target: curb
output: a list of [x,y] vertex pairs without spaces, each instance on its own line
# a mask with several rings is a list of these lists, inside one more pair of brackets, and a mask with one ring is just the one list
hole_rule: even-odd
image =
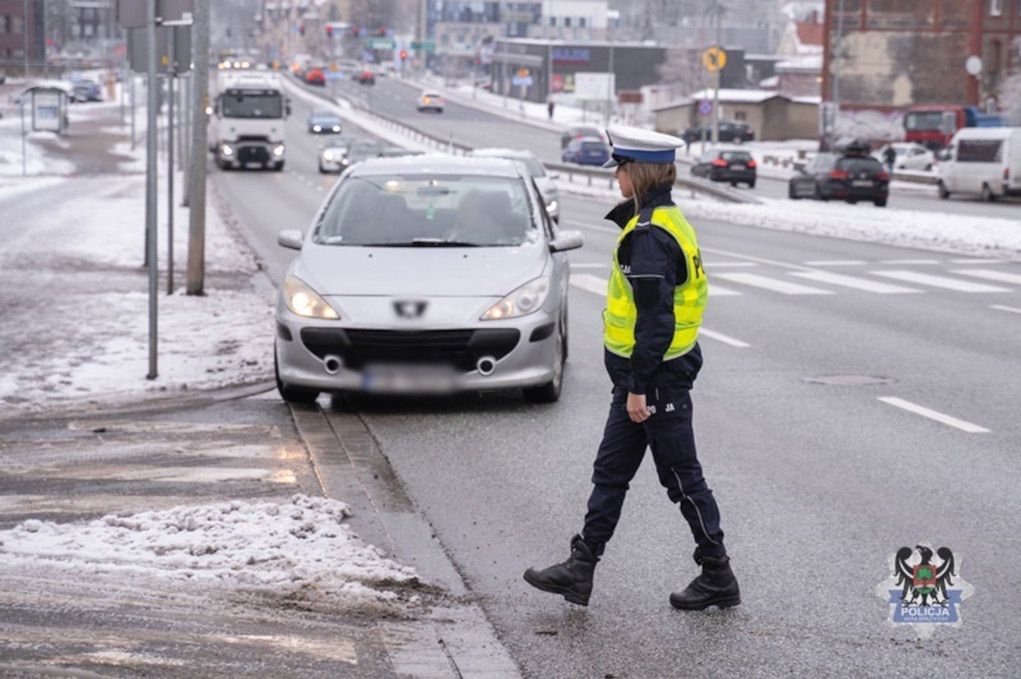
[[349,522],[359,536],[413,567],[429,584],[441,586],[447,593],[447,602],[432,609],[429,616],[419,621],[382,623],[388,654],[397,674],[415,676],[492,679],[516,679],[522,676],[520,669],[500,640],[481,607],[474,601],[457,567],[441,544],[433,528],[415,506],[369,428],[359,414],[346,409],[337,409],[338,401],[334,398],[332,407],[290,405],[291,413],[299,436],[305,444],[314,472],[324,495],[347,503],[354,510]]

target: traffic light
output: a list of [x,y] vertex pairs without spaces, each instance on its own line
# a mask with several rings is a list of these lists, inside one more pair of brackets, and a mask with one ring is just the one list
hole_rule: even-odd
[[399,53],[399,56],[402,61],[404,61],[408,58],[408,54],[407,50],[403,49],[401,49]]
[[305,36],[305,27],[303,23],[302,23],[300,24],[299,25],[299,32],[301,36]]
[[356,38],[359,36],[360,30],[359,26],[355,25],[353,25],[351,31],[351,35]]
[[333,36],[333,26],[331,25],[326,25],[325,30],[326,30],[326,34],[328,38],[332,38]]

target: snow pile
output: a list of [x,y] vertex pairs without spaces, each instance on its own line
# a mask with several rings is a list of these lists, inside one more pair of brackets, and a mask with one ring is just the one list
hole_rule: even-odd
[[296,495],[286,501],[245,502],[240,500],[123,515],[108,515],[92,521],[61,524],[32,518],[0,534],[0,565],[35,569],[48,568],[72,572],[75,578],[115,575],[118,580],[170,580],[225,590],[230,594],[256,595],[267,599],[347,606],[393,604],[401,601],[400,587],[414,589],[419,585],[415,571],[385,558],[382,551],[358,538],[343,521],[351,514],[347,504],[331,499]]

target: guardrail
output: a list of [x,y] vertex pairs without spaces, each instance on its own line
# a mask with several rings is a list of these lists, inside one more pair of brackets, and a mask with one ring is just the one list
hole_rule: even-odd
[[[371,116],[375,122],[411,138],[416,143],[455,155],[466,155],[472,151],[472,147],[455,142],[452,135],[444,139],[425,133],[390,117],[378,113],[363,106],[361,101],[353,98],[337,95],[361,113]],[[675,186],[711,196],[725,202],[755,204],[762,203],[757,198],[695,178],[678,177]],[[608,188],[613,189],[613,172],[607,169],[560,163],[542,163],[549,169],[567,177],[567,181],[574,182],[575,177],[582,179],[589,186],[594,186],[596,181],[606,181]],[[331,103],[336,103],[328,93],[311,89],[292,76],[288,75],[291,80],[305,91]]]

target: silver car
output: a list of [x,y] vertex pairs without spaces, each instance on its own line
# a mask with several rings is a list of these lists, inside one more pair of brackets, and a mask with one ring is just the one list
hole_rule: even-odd
[[559,223],[560,217],[560,202],[559,191],[554,181],[560,177],[558,173],[548,171],[534,154],[526,150],[499,148],[480,148],[472,151],[471,155],[475,157],[486,157],[505,158],[522,162],[527,168],[529,173],[543,197],[546,208],[552,219]]
[[367,160],[345,171],[319,210],[308,233],[284,230],[277,239],[281,246],[299,250],[284,279],[277,308],[276,363],[278,391],[291,402],[312,401],[322,391],[365,391],[381,393],[427,393],[521,388],[529,402],[554,402],[560,395],[567,352],[568,251],[582,246],[581,233],[558,230],[544,207],[542,197],[523,165],[509,160],[427,155]]

